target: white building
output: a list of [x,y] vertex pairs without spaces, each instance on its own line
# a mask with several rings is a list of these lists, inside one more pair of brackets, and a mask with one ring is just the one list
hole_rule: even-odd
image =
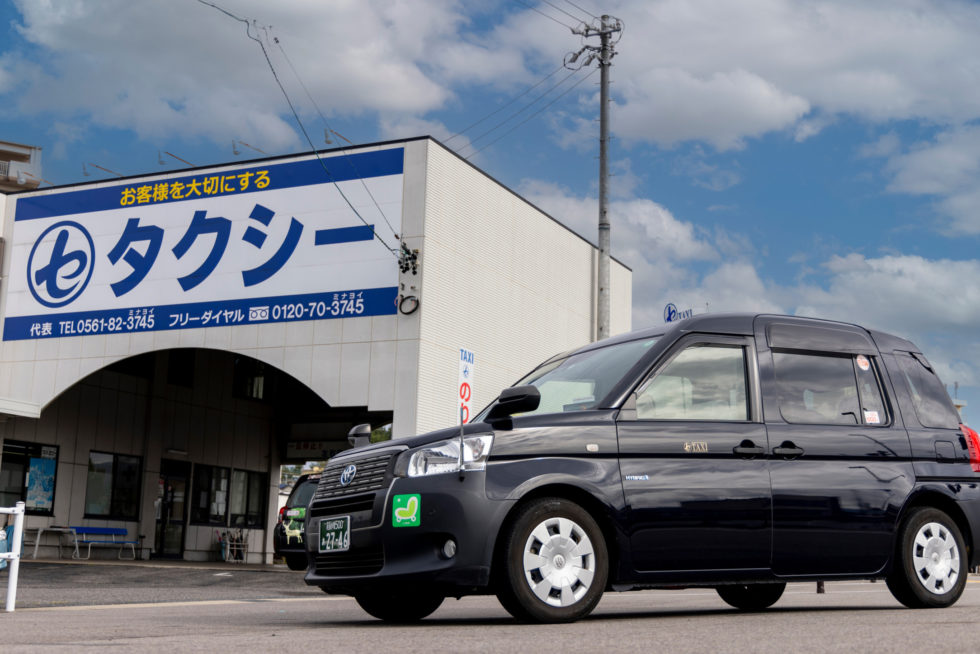
[[[241,525],[249,530],[249,561],[270,562],[279,464],[319,459],[347,446],[346,433],[355,423],[392,424],[395,438],[457,424],[461,348],[472,352],[472,409],[478,410],[544,358],[593,340],[597,248],[435,141],[419,138],[321,154],[284,157],[0,196],[4,249],[0,297],[0,439],[0,506],[27,499],[27,527],[58,525],[118,526],[146,537],[144,554],[200,560],[215,555],[217,533]],[[612,262],[612,334],[630,329],[631,271]],[[56,533],[42,540],[42,552],[53,555]]]
[[37,188],[41,182],[41,148],[4,141],[0,141],[0,193],[6,193]]

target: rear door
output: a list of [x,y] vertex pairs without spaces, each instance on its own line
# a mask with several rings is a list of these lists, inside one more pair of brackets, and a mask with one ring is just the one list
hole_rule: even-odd
[[745,337],[691,335],[680,340],[634,394],[618,423],[621,474],[630,518],[630,544],[634,568],[639,572],[669,572],[674,579],[680,571],[767,569],[769,564],[771,531],[769,478],[765,456],[767,445],[765,428],[759,419],[756,364],[752,339]]
[[773,572],[785,576],[875,573],[885,565],[891,553],[898,513],[913,484],[908,435],[900,421],[895,419],[893,396],[880,356],[866,332],[858,328],[824,327],[814,324],[757,324],[764,409],[771,448],[770,461],[773,495]]

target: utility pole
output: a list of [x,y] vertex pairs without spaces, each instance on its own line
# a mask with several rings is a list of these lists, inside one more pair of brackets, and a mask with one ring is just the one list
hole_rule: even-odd
[[581,67],[590,65],[593,60],[598,60],[600,71],[600,124],[598,245],[599,249],[597,283],[598,287],[596,312],[597,322],[597,341],[606,338],[610,335],[610,225],[608,217],[608,160],[609,118],[608,114],[609,96],[608,90],[610,62],[616,53],[614,43],[611,38],[613,34],[622,32],[623,24],[619,19],[604,14],[595,25],[582,24],[571,31],[585,38],[599,36],[600,46],[585,45],[578,51],[566,57],[565,65],[574,64],[583,53],[589,52]]

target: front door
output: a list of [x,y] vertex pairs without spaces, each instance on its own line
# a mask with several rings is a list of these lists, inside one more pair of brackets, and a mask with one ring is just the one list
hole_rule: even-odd
[[617,426],[624,488],[632,523],[630,538],[634,569],[646,573],[668,573],[675,578],[680,571],[724,570],[762,573],[769,569],[771,530],[771,501],[765,426],[759,420],[755,358],[751,338],[693,335],[681,341],[635,395],[635,419],[621,419]]
[[184,540],[186,521],[186,496],[191,463],[172,460],[162,459],[159,480],[157,498],[155,502],[156,510],[156,527],[154,556],[160,558],[182,558],[184,549]]

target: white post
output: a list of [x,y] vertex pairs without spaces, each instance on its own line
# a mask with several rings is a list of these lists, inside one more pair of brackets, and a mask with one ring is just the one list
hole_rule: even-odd
[[12,542],[8,543],[8,553],[1,556],[10,562],[7,593],[6,597],[5,612],[14,612],[20,559],[22,551],[23,539],[23,526],[25,503],[21,501],[16,503],[15,508],[0,508],[0,514],[13,514],[15,518]]

